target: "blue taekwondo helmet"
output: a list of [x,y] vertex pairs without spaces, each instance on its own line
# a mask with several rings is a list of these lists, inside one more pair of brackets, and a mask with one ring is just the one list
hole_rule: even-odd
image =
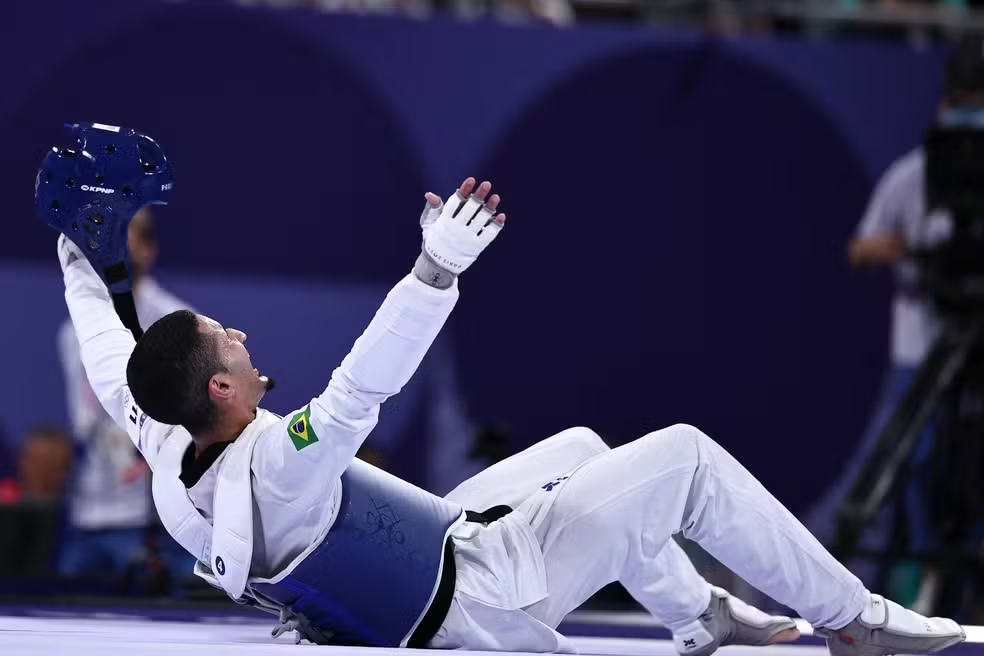
[[46,224],[65,235],[81,249],[114,294],[132,291],[132,272],[127,244],[128,226],[134,215],[146,205],[169,203],[174,181],[166,157],[161,147],[150,137],[133,129],[97,123],[66,124],[72,138],[65,145],[53,147],[42,162],[35,181],[35,205],[37,214]]

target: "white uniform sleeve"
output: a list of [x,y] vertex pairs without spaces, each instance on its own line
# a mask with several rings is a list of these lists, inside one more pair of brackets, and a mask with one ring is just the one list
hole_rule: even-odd
[[866,211],[858,227],[856,237],[862,238],[895,233],[904,237],[904,228],[906,203],[912,202],[911,195],[922,192],[917,183],[913,185],[909,171],[911,163],[904,159],[894,163],[879,180],[867,206]]
[[261,485],[280,487],[274,493],[282,498],[297,498],[327,492],[348,466],[377,422],[380,405],[389,397],[399,392],[416,370],[453,309],[458,297],[457,281],[448,290],[438,290],[424,284],[409,274],[391,290],[367,328],[333,374],[325,391],[308,405],[291,414],[260,438],[254,451],[253,468]]
[[132,335],[116,314],[108,289],[85,258],[77,258],[64,267],[65,297],[75,330],[81,360],[90,386],[102,406],[114,422],[124,429],[150,466],[154,467],[154,458],[174,427],[156,422],[145,415],[133,401],[126,382],[126,366],[135,343]]

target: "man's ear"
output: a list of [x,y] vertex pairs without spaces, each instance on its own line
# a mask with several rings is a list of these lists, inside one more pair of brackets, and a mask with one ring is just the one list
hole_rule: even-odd
[[217,402],[229,400],[234,394],[233,381],[232,377],[227,373],[217,373],[210,378],[208,387],[209,395],[212,400]]

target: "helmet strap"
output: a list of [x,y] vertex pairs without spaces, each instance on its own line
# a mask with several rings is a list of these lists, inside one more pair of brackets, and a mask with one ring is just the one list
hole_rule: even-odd
[[[143,331],[140,325],[131,288],[125,291],[111,292],[114,308],[126,328],[132,333],[135,340],[139,340],[143,336]],[[128,280],[129,276],[124,262],[119,262],[104,269],[104,274],[107,284],[111,289],[113,285]]]

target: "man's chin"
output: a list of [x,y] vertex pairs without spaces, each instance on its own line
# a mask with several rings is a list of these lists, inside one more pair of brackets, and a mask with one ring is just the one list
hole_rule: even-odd
[[274,389],[276,385],[276,381],[268,376],[263,375],[259,376],[259,380],[262,385],[262,387],[257,400],[257,405],[261,402],[266,393]]

